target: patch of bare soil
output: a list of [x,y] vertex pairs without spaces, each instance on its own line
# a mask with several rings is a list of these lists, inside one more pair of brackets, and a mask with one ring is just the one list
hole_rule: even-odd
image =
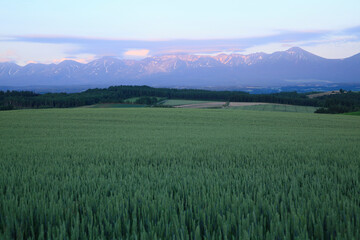
[[248,106],[261,105],[268,104],[270,103],[256,102],[230,102],[229,106],[231,107],[244,106]]

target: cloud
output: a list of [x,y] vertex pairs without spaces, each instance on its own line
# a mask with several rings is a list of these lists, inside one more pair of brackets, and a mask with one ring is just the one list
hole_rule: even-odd
[[143,58],[148,56],[149,50],[147,49],[132,49],[134,50],[129,50],[124,53],[124,56],[129,57],[143,57]]
[[153,55],[173,53],[198,53],[229,52],[235,50],[241,50],[258,45],[266,44],[274,42],[291,42],[308,40],[318,38],[324,35],[324,31],[316,32],[300,32],[282,31],[278,33],[271,35],[232,39],[189,39],[167,40],[141,40],[119,39],[84,38],[80,37],[58,36],[13,36],[13,42],[26,42],[50,44],[70,44],[75,45],[78,47],[67,52],[69,54],[94,54],[98,56],[103,56],[107,55],[121,57],[132,56],[126,52],[130,50],[147,49]]
[[[294,31],[280,30],[270,35],[248,37],[229,39],[167,39],[163,40],[155,39],[140,40],[132,39],[116,39],[63,36],[31,35],[23,36],[10,36],[0,37],[0,58],[5,59],[11,59],[8,57],[1,56],[2,49],[5,49],[4,44],[12,44],[12,47],[7,49],[16,49],[19,57],[13,56],[10,58],[14,61],[23,63],[30,60],[42,62],[56,62],[60,59],[65,59],[72,55],[74,60],[85,63],[92,59],[104,56],[112,56],[120,58],[129,58],[138,59],[150,56],[169,54],[205,54],[228,53],[250,53],[255,51],[272,52],[286,49],[295,46],[303,47],[307,49],[323,48],[321,46],[337,45],[339,50],[342,46],[355,46],[352,50],[348,47],[345,54],[341,55],[341,51],[337,50],[333,47],[334,53],[321,51],[323,57],[346,57],[351,51],[354,54],[360,52],[357,44],[349,44],[360,42],[360,26],[333,31],[326,30],[312,31]],[[25,49],[25,44],[28,49]]]
[[355,35],[359,37],[360,37],[360,26],[356,26],[354,27],[345,29],[340,31],[341,33],[346,34]]
[[335,59],[350,57],[360,52],[360,41],[355,42],[353,41],[340,41],[338,42],[332,42],[322,43],[315,45],[307,46],[303,48],[313,53],[320,56],[326,55],[328,57],[326,58]]
[[254,46],[246,49],[243,53],[248,54],[255,52],[273,53],[275,48],[278,51],[283,51],[295,46],[299,46],[308,51],[316,55],[324,57],[330,59],[339,59],[343,58],[350,57],[360,52],[360,39],[354,36],[343,36],[329,35],[329,36],[321,38],[308,41],[300,41],[288,43],[284,43],[278,42],[261,45]]
[[96,56],[94,55],[90,55],[82,54],[84,55],[70,56],[61,58],[57,58],[52,60],[51,63],[58,64],[64,61],[69,60],[70,60],[85,64],[96,59]]
[[31,63],[36,64],[39,62],[35,61],[29,60],[31,61],[27,61],[26,64],[26,65],[29,64],[33,64]]
[[20,57],[16,52],[16,51],[9,49],[11,50],[6,50],[2,52],[0,50],[0,62],[16,62],[18,61]]
[[16,41],[18,42],[10,41],[0,41],[0,62],[14,62],[20,65],[26,65],[30,61],[41,63],[53,63],[54,59],[59,59],[66,58],[69,56],[74,56],[74,59],[81,59],[93,58],[97,57],[93,54],[69,54],[67,53],[77,51],[78,46],[74,44],[64,44],[44,43],[30,42]]

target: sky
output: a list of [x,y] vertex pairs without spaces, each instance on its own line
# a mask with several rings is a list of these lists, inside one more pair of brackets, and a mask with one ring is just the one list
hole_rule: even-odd
[[256,52],[270,53],[285,50],[291,47],[297,46],[325,58],[344,58],[360,53],[360,0],[354,0],[247,0],[180,0],[66,0],[0,0],[0,62],[14,62],[20,65],[31,63],[56,63],[69,59],[85,63],[103,56],[112,56],[120,58],[136,59],[165,54],[206,54],[233,53],[248,54]]

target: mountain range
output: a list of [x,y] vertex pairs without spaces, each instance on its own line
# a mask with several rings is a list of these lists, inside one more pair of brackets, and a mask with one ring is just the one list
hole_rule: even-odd
[[240,54],[201,55],[166,55],[150,57],[140,60],[130,60],[111,57],[104,57],[85,64],[70,60],[64,61],[58,64],[29,64],[23,67],[11,62],[0,63],[0,86],[38,86],[42,85],[53,86],[90,85],[142,85],[172,87],[218,87],[235,86],[239,87],[250,86],[260,86],[264,87],[312,84],[325,85],[330,83],[347,84],[360,84],[360,53],[351,57],[343,59],[327,59],[317,56],[298,47],[294,47],[285,51],[281,51],[270,54],[260,53],[245,55]]

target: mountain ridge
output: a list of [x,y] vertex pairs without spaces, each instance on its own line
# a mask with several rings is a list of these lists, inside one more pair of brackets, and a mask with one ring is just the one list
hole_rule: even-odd
[[113,57],[102,57],[85,64],[72,60],[65,60],[57,64],[43,64],[31,63],[22,67],[16,64],[7,62],[0,64],[0,85],[39,85],[43,84],[50,85],[101,84],[118,85],[130,84],[135,85],[146,84],[152,86],[219,86],[240,85],[257,86],[286,85],[290,82],[298,81],[319,83],[324,82],[343,82],[360,83],[360,53],[345,59],[326,59],[294,46],[286,51],[280,51],[269,54],[259,52],[246,55],[240,54],[194,55],[179,55],[173,54],[149,57],[139,60],[120,59]]

